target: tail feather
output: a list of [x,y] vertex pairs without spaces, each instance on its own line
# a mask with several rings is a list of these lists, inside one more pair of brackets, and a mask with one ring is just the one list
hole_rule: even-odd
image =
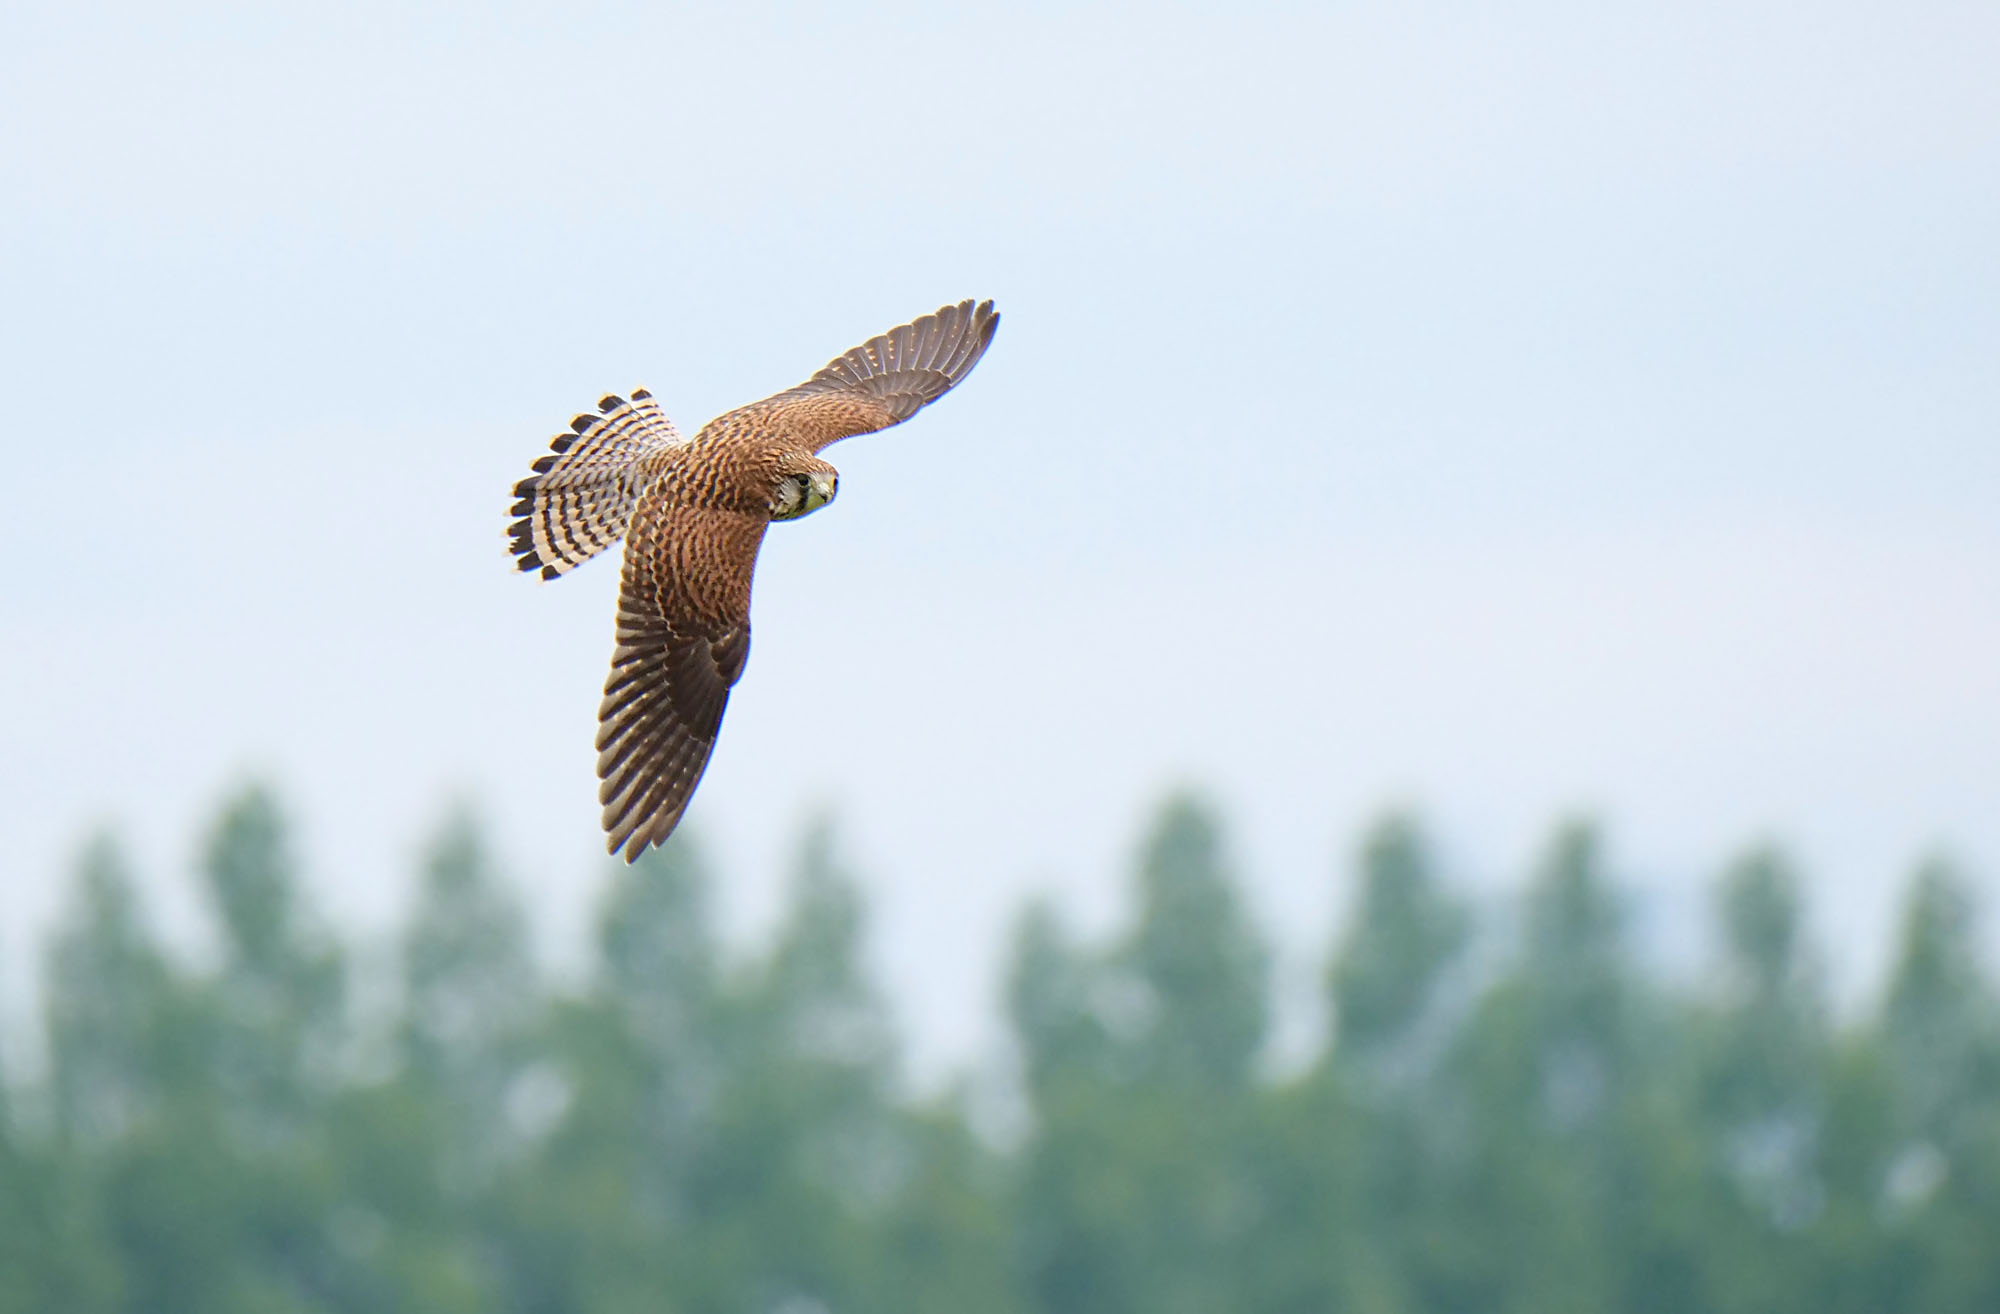
[[519,570],[553,578],[573,569],[622,538],[637,494],[636,476],[641,461],[654,450],[686,442],[647,391],[638,389],[627,399],[610,394],[598,401],[599,415],[581,414],[572,419],[571,429],[552,438],[549,452],[532,463],[534,473],[515,484],[509,547]]

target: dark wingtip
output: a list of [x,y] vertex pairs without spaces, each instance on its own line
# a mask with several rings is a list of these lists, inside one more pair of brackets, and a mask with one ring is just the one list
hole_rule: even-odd
[[597,405],[601,412],[608,413],[624,404],[624,399],[614,394],[608,394],[599,399]]
[[637,401],[650,400],[652,396],[649,390],[642,387],[634,389],[630,395],[632,401]]
[[571,419],[571,427],[577,434],[581,434],[597,422],[597,417],[589,414],[578,414]]

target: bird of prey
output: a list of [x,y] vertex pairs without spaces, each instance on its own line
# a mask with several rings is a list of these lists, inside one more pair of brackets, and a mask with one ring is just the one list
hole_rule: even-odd
[[510,546],[519,570],[554,579],[623,538],[626,542],[611,669],[599,711],[597,775],[608,849],[629,861],[672,834],[709,760],[729,695],[747,661],[752,573],[768,523],[803,517],[834,500],[839,474],[817,453],[842,438],[899,425],[964,379],[983,355],[999,324],[992,303],[967,300],[897,327],[837,357],[804,383],[710,420],[691,440],[683,437],[645,389],[601,398],[597,414],[577,415],[514,489]]

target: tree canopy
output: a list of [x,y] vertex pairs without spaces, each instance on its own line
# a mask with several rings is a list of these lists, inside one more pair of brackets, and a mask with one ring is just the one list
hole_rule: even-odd
[[1050,902],[1029,905],[1014,926],[1004,989],[1015,1115],[976,1118],[964,1086],[918,1099],[902,1077],[896,1012],[867,971],[868,900],[825,821],[801,835],[786,916],[755,952],[723,945],[709,916],[709,863],[690,835],[609,876],[584,970],[562,975],[538,962],[517,892],[470,809],[448,815],[417,866],[408,918],[383,946],[345,938],[316,910],[279,800],[260,786],[223,801],[196,866],[214,946],[192,955],[164,943],[115,836],[87,840],[41,957],[41,1043],[7,1043],[0,1078],[0,1313],[138,1314],[316,1312],[1075,1314],[1557,1314],[2000,1310],[2000,1012],[1968,879],[1940,858],[1914,871],[1879,997],[1839,1011],[1809,929],[1808,880],[1774,847],[1752,848],[1716,876],[1709,964],[1686,980],[1648,970],[1633,946],[1641,921],[1594,826],[1562,824],[1514,900],[1473,902],[1450,879],[1414,817],[1386,817],[1361,843],[1323,976],[1327,1027],[1307,1061],[1273,1065],[1274,953],[1246,902],[1222,813],[1192,793],[1164,799],[1134,846],[1129,919],[1099,942],[1076,936]]

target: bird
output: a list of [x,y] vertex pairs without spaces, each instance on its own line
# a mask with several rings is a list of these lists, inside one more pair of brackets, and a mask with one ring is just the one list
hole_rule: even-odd
[[836,357],[805,382],[718,416],[685,439],[646,388],[600,398],[595,413],[578,414],[513,489],[509,546],[518,570],[553,580],[625,540],[611,664],[598,714],[596,771],[608,852],[630,862],[674,833],[707,766],[730,694],[749,659],[751,576],[768,525],[800,519],[835,500],[839,472],[818,454],[841,439],[899,425],[963,381],[982,357],[1000,324],[992,302],[966,300],[903,324]]

